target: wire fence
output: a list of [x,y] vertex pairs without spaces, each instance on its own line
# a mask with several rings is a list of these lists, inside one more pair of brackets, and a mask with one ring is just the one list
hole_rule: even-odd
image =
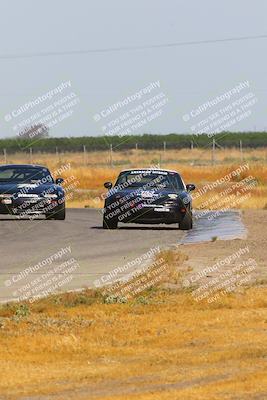
[[[122,150],[110,143],[105,150],[93,150],[87,146],[83,145],[77,149],[69,150],[61,149],[58,145],[50,151],[43,151],[30,147],[23,150],[19,149],[15,152],[5,148],[0,151],[0,164],[14,164],[18,163],[37,164],[49,160],[53,161],[60,164],[67,159],[75,159],[78,164],[82,166],[103,165],[113,167],[119,165],[132,165],[131,158],[137,158],[145,154],[155,154],[154,158],[155,164],[162,165],[175,162],[189,162],[193,165],[207,164],[214,165],[223,162],[240,161],[242,162],[246,160],[253,161],[267,162],[267,146],[254,149],[245,147],[242,140],[238,140],[232,147],[223,146],[214,139],[207,145],[198,147],[192,140],[186,148],[177,148],[170,143],[164,141],[156,148],[143,148],[141,144],[137,142],[126,150]],[[187,150],[186,161],[184,157],[180,159],[179,156],[181,150]],[[99,153],[99,156],[92,157],[92,153]],[[122,155],[126,156],[123,159]]]

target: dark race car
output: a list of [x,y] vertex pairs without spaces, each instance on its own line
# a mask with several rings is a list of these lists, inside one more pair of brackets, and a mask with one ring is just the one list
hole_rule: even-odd
[[159,169],[133,169],[121,171],[113,188],[111,182],[107,182],[103,185],[109,190],[106,197],[103,213],[103,229],[116,229],[119,222],[130,223],[153,224],[168,224],[179,223],[179,229],[186,230],[192,229],[192,198],[189,192],[195,189],[195,185],[191,184],[185,185],[180,175],[175,171]]
[[19,217],[39,215],[45,215],[47,219],[65,220],[65,194],[61,185],[64,179],[58,178],[55,182],[50,172],[46,167],[34,165],[2,165],[0,168],[0,214],[11,214]]

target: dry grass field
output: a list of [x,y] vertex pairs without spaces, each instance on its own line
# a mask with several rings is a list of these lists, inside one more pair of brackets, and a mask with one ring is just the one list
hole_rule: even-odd
[[[0,400],[61,400],[65,399],[146,400],[265,400],[267,396],[267,288],[262,281],[258,286],[243,288],[222,297],[214,303],[203,301],[196,302],[188,289],[179,288],[179,282],[184,275],[183,264],[186,252],[164,253],[170,270],[166,280],[173,285],[154,287],[126,303],[108,302],[103,292],[89,290],[79,293],[68,293],[49,297],[32,303],[7,304],[0,307]],[[85,160],[83,154],[33,155],[32,162],[47,165],[54,172],[68,163],[71,167],[61,174],[66,180],[66,187],[70,186],[68,206],[86,206],[101,207],[102,203],[98,198],[103,192],[103,182],[115,179],[119,171],[124,168],[154,166],[161,162],[161,167],[178,170],[187,181],[197,183],[199,196],[195,198],[195,208],[210,208],[223,207],[218,201],[208,202],[210,198],[227,197],[227,192],[243,200],[234,207],[241,208],[267,209],[267,166],[265,149],[245,150],[242,161],[237,150],[217,150],[215,163],[212,167],[209,153],[196,149],[192,150],[169,151],[165,153],[134,151],[113,154],[113,166],[109,165],[109,153],[88,153]],[[187,263],[193,253],[207,265],[221,255],[241,246],[240,241],[216,242],[195,247],[188,247]],[[244,243],[249,244],[252,255],[259,259],[259,267],[266,266],[264,247],[266,235],[258,239],[267,210],[262,212],[254,221],[244,214],[254,236]],[[220,179],[245,164],[250,165],[241,174],[203,194],[201,190],[208,184]],[[244,188],[232,186],[251,176],[257,184],[240,193]],[[14,163],[30,162],[24,155],[16,154],[7,161]]]
[[[66,179],[65,187],[68,193],[68,207],[103,207],[103,201],[99,199],[104,195],[103,182],[108,181],[114,182],[121,169],[147,167],[159,167],[176,170],[181,173],[187,183],[196,183],[198,190],[194,193],[195,201],[195,208],[207,208],[212,209],[223,208],[225,204],[215,201],[207,202],[211,198],[221,194],[223,198],[226,194],[237,196],[238,188],[231,189],[234,183],[239,182],[248,177],[252,177],[255,181],[255,185],[251,186],[247,185],[241,200],[234,205],[231,201],[232,208],[262,208],[267,207],[267,148],[255,149],[244,149],[242,158],[239,149],[216,149],[214,164],[212,162],[210,149],[196,149],[156,151],[131,150],[127,151],[113,151],[112,155],[108,152],[89,152],[85,154],[81,153],[35,154],[31,157],[23,152],[8,156],[7,163],[33,163],[47,165],[56,176],[61,175]],[[248,169],[242,172],[239,176],[212,189],[203,194],[201,190],[206,184],[214,182],[235,170],[242,165],[248,165]],[[64,166],[67,170],[60,172]]]
[[32,306],[22,305],[5,306],[0,311],[0,396],[1,400],[14,399],[41,400],[58,399],[98,399],[115,400],[136,399],[145,400],[164,399],[213,400],[217,399],[264,400],[267,396],[267,312],[267,288],[253,289],[227,296],[215,304],[195,303],[189,293],[155,289],[127,304],[105,304],[100,294],[88,291],[82,294],[68,294],[40,301]]

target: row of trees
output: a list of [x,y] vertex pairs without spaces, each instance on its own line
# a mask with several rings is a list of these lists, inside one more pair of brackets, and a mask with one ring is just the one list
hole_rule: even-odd
[[84,136],[86,137],[64,137],[60,138],[42,137],[33,134],[31,138],[22,136],[14,139],[0,139],[0,151],[5,149],[11,153],[16,152],[22,149],[32,148],[36,151],[47,152],[55,152],[57,148],[60,151],[83,151],[85,146],[87,151],[93,151],[108,150],[112,145],[113,151],[132,149],[137,147],[140,149],[162,149],[163,145],[167,149],[176,149],[198,147],[206,147],[212,144],[214,138],[217,144],[224,147],[238,147],[241,140],[243,147],[257,148],[267,146],[267,132],[244,132],[240,133],[224,132],[216,135],[211,138],[204,134],[199,136],[182,134],[154,135],[146,134],[142,135],[102,137]]

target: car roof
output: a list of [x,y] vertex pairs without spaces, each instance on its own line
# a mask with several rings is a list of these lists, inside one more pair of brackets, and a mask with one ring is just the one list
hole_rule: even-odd
[[170,172],[179,174],[178,173],[178,172],[174,170],[154,168],[144,168],[140,167],[142,168],[137,168],[125,169],[120,172],[134,171],[138,171],[142,170],[147,171],[145,170],[149,171]]
[[49,169],[46,167],[41,165],[25,164],[2,164],[4,165],[0,165],[0,169],[2,167],[27,167],[38,168],[42,168]]

